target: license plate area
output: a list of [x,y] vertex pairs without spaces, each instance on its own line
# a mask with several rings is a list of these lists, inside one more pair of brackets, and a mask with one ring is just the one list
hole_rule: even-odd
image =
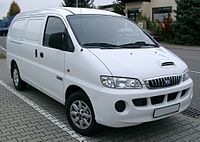
[[156,118],[171,114],[178,112],[180,107],[180,104],[176,104],[174,105],[168,106],[160,108],[154,110],[153,117],[154,118]]

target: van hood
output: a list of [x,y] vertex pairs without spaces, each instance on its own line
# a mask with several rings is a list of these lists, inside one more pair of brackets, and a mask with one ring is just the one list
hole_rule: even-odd
[[127,77],[133,78],[137,78],[141,80],[147,79],[155,77],[170,75],[179,75],[183,73],[187,68],[187,66],[183,61],[170,51],[162,47],[158,48],[132,49],[89,49],[108,69],[110,72],[112,76]]

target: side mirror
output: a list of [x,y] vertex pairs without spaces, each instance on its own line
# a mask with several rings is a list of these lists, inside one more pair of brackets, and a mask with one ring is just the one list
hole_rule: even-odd
[[50,35],[48,44],[49,46],[50,47],[58,49],[63,50],[66,48],[66,44],[67,40],[66,42],[67,38],[66,40],[67,36],[66,33],[62,32],[58,33],[55,33]]

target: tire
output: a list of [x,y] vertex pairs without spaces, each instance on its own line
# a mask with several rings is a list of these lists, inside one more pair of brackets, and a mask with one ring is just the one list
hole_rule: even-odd
[[26,83],[21,79],[20,74],[20,73],[16,64],[15,63],[12,67],[12,72],[11,70],[14,87],[17,89],[15,90],[21,91],[25,89],[26,85]]
[[99,126],[96,122],[94,113],[92,105],[90,101],[84,92],[80,91],[79,91],[70,95],[66,103],[66,113],[68,121],[73,129],[73,130],[82,135],[89,136],[94,135],[98,130],[98,126]]

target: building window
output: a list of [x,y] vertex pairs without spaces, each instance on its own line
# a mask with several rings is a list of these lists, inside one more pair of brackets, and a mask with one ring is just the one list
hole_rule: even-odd
[[141,8],[130,8],[132,9],[128,9],[128,18],[134,21],[137,21],[138,20],[138,16],[142,15],[141,14]]
[[154,22],[158,22],[159,23],[164,21],[164,20],[168,15],[169,14],[173,13],[172,12],[172,6],[168,6],[170,7],[164,7],[152,8],[152,19]]

